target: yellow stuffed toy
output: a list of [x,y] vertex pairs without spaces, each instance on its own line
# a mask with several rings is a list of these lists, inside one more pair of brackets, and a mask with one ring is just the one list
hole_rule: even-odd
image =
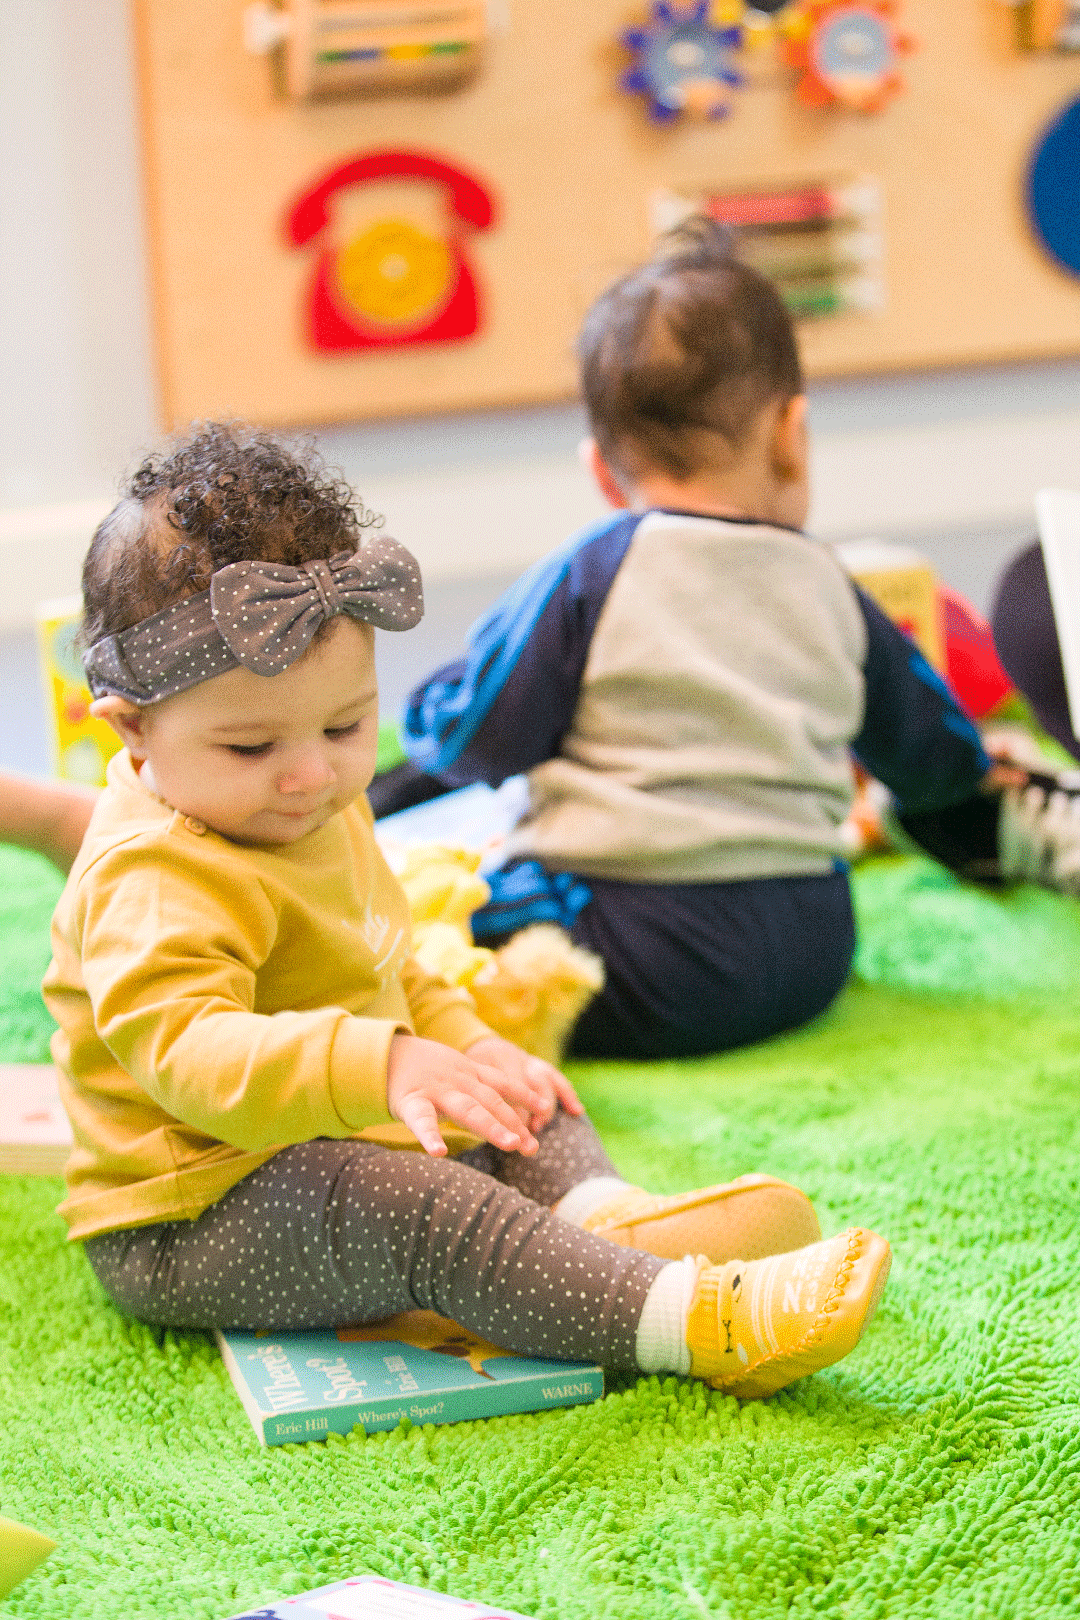
[[604,966],[597,956],[573,944],[567,932],[551,924],[538,924],[521,931],[495,952],[473,944],[470,921],[473,912],[488,901],[490,888],[478,874],[480,854],[430,844],[411,849],[399,874],[413,921],[413,951],[423,966],[454,984],[468,987],[480,1016],[495,1032],[550,1062],[559,1064],[572,1026],[604,983]]
[[491,951],[473,944],[470,922],[473,912],[489,900],[491,889],[477,873],[481,855],[436,845],[424,845],[411,849],[398,876],[407,897],[412,923],[413,954],[430,972],[438,974],[452,984],[468,986],[493,955]]
[[477,974],[469,986],[480,1018],[497,1033],[557,1066],[562,1060],[569,1035],[582,1012],[604,986],[605,974],[602,960],[591,952],[575,945],[565,931],[553,924],[536,924],[520,931],[493,954],[493,961]]

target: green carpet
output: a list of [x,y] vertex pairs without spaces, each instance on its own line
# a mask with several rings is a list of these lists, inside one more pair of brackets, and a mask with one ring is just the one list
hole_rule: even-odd
[[[1080,1613],[1080,1331],[1077,1265],[1080,914],[1070,903],[1028,890],[1003,899],[963,890],[923,861],[881,861],[856,877],[862,932],[858,980],[814,1028],[723,1059],[655,1066],[588,1066],[574,1076],[623,1171],[664,1191],[763,1168],[795,1179],[814,1196],[827,1232],[857,1220],[887,1233],[897,1254],[885,1301],[864,1342],[848,1360],[764,1403],[739,1404],[689,1380],[643,1378],[590,1408],[267,1451],[259,1449],[208,1338],[150,1331],[114,1313],[52,1212],[59,1184],[0,1176],[0,1511],[56,1537],[61,1548],[0,1607],[0,1615],[56,1620],[219,1617],[271,1597],[367,1570],[505,1604],[545,1620],[759,1620],[775,1616],[1057,1617]],[[41,1058],[47,1030],[34,987],[46,960],[45,919],[57,884],[32,858],[0,852],[0,1056]]]

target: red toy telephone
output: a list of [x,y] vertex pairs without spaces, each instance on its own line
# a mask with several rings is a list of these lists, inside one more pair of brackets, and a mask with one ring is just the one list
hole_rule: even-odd
[[465,252],[466,229],[486,230],[496,216],[492,196],[476,179],[430,155],[411,151],[376,151],[347,160],[320,178],[289,210],[286,228],[289,242],[297,248],[317,237],[330,225],[329,199],[340,190],[376,179],[422,178],[446,188],[446,231],[439,237],[406,220],[391,217],[377,222],[343,245],[328,241],[317,261],[308,294],[309,335],[313,348],[324,351],[382,348],[462,339],[478,331],[481,315],[477,286]]

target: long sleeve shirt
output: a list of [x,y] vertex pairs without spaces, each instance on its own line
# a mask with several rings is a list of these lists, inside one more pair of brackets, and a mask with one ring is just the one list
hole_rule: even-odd
[[[168,807],[142,784],[126,751],[110,762],[108,781],[53,919],[53,957],[42,990],[58,1026],[51,1045],[74,1135],[63,1213],[73,1238],[121,1227],[194,1217],[283,1146],[317,1137],[364,1137],[396,1146],[416,1146],[411,1133],[390,1118],[385,1100],[389,1045],[398,1031],[413,1032],[462,1050],[491,1031],[477,1018],[468,995],[427,974],[410,956],[408,909],[403,892],[377,849],[366,802],[360,801],[293,845],[241,847]],[[452,1151],[476,1142],[468,1133],[446,1131]]]
[[839,829],[853,801],[852,752],[912,810],[946,807],[972,795],[990,764],[974,727],[915,647],[845,574],[829,548],[792,529],[688,513],[653,511],[622,514],[584,533],[528,571],[471,630],[463,658],[436,672],[411,695],[405,719],[404,744],[416,765],[454,785],[527,775],[529,807],[505,843],[505,858],[534,857],[549,871],[634,882],[695,883],[816,874],[829,871],[844,855]]

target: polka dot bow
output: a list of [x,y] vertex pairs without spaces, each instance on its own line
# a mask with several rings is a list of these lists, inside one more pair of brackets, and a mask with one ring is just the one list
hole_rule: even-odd
[[326,561],[316,560],[297,567],[259,561],[245,561],[225,566],[212,576],[209,590],[173,605],[115,636],[104,637],[91,647],[83,660],[93,695],[113,693],[142,705],[167,697],[240,665],[267,678],[283,672],[305,652],[321,623],[340,614],[392,631],[415,627],[423,613],[423,593],[418,565],[410,553],[396,541],[380,535],[352,554],[342,553]]

